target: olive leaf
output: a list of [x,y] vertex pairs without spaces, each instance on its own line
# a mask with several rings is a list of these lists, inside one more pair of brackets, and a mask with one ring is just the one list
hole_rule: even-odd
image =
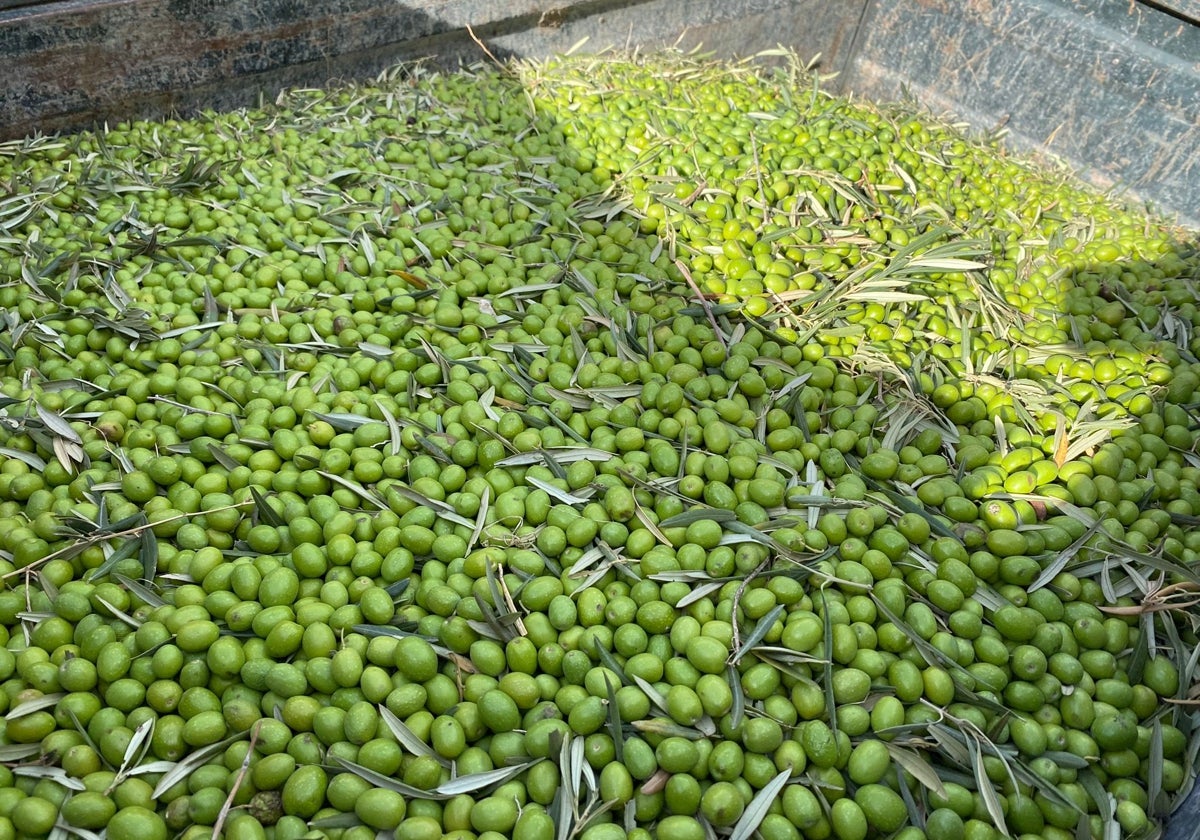
[[633,682],[663,714],[668,714],[668,710],[666,698],[651,684],[643,678],[634,674],[632,677]]
[[[107,543],[104,545],[107,555],[103,563],[87,572],[84,580],[97,580],[106,576],[122,561],[143,550],[144,542],[141,536],[125,539],[116,549],[108,549]],[[144,514],[139,513],[129,526],[135,527],[146,524],[147,521]],[[112,530],[116,531],[118,526],[124,523],[116,523]],[[128,529],[123,527],[122,531]]]
[[780,772],[758,792],[746,807],[730,834],[729,840],[749,840],[753,835],[768,813],[771,807],[791,777],[791,768]]
[[[117,573],[113,575],[114,580],[146,604],[152,607],[158,607],[167,603],[161,596],[139,581],[134,580]],[[153,575],[146,578],[153,579]]]
[[154,580],[157,574],[159,555],[157,537],[150,528],[145,528],[138,537],[138,553],[143,571],[143,575],[146,580]]
[[974,769],[976,786],[983,800],[986,809],[996,828],[1006,836],[1011,836],[1005,820],[1005,815],[997,793],[988,776],[983,759],[983,754],[975,741],[968,739],[966,745]]
[[[691,605],[718,593],[725,584],[721,581],[710,581],[693,586],[689,593],[682,598],[677,602],[676,607],[681,610],[686,608]],[[657,578],[659,575],[652,575],[651,578]]]
[[[602,666],[615,674],[623,685],[632,685],[630,679],[612,653],[602,646],[599,640],[595,638],[593,647],[600,661]],[[608,675],[605,674],[606,685],[608,680]]]
[[60,815],[51,832],[48,836],[48,840],[52,838],[66,838],[67,835],[74,835],[85,840],[103,840],[103,835],[91,831],[87,829],[72,825],[64,821]]
[[756,624],[749,636],[742,640],[732,653],[730,659],[730,664],[735,665],[749,652],[764,639],[775,623],[784,612],[785,608],[783,604],[778,604],[768,611]]
[[663,717],[636,721],[630,724],[639,731],[665,737],[680,737],[696,741],[704,740],[707,736],[698,729],[677,724],[668,718]]
[[907,772],[934,794],[945,798],[946,792],[942,780],[927,759],[915,750],[910,749],[894,742],[884,742],[890,756],[897,765]]
[[467,550],[470,551],[477,545],[487,523],[487,519],[490,507],[491,485],[485,484],[482,492],[479,497],[479,507],[471,534],[467,544]]
[[230,744],[248,737],[249,733],[246,731],[233,734],[215,743],[201,747],[192,752],[185,758],[176,763],[173,769],[165,771],[163,776],[158,781],[152,793],[152,798],[157,799],[179,782],[185,780],[199,767],[203,765],[213,756],[227,748]]
[[1152,816],[1164,816],[1169,813],[1168,798],[1164,795],[1163,786],[1163,764],[1164,760],[1162,723],[1160,719],[1155,719],[1151,729],[1151,737],[1149,747],[1147,781],[1148,813]]
[[434,792],[440,797],[451,798],[458,795],[475,793],[482,790],[500,785],[517,777],[545,759],[535,759],[508,767],[461,776],[450,780],[438,786]]
[[312,416],[317,419],[328,423],[337,430],[343,432],[352,432],[360,426],[381,422],[369,416],[345,413],[327,413],[311,411]]
[[[319,474],[331,481],[344,487],[369,504],[381,510],[388,508],[386,503],[375,494],[357,482],[323,470],[316,470]],[[390,485],[391,489],[399,492],[401,488],[397,485]]]
[[41,764],[18,764],[11,768],[13,775],[31,778],[50,780],[70,790],[81,791],[87,789],[82,780],[70,776],[60,767]]
[[[830,724],[836,736],[837,730],[837,718],[833,712],[837,707],[833,684],[833,663],[832,659],[833,643],[833,626],[831,621],[823,620],[823,637],[824,649],[830,657],[822,666],[822,685],[824,690],[826,702],[826,708],[830,713]],[[824,588],[819,591],[823,615],[828,615],[827,601]]]
[[[384,418],[389,430],[390,450],[390,454],[394,456],[398,455],[403,451],[403,447],[400,427],[395,417],[385,403],[381,401],[376,404]],[[385,358],[391,354],[390,348],[386,348],[388,352]]]
[[[320,829],[343,829],[356,827],[362,825],[361,820],[352,812],[336,813],[317,818],[309,822],[310,827]],[[405,788],[400,782],[395,784]],[[388,787],[384,785],[376,785],[382,787]],[[426,799],[431,798],[426,795]]]
[[384,705],[380,704],[378,707],[382,721],[396,738],[397,742],[415,756],[431,757],[447,768],[451,766],[451,762],[439,754],[429,745],[423,741],[398,717]]
[[1029,584],[1028,591],[1033,592],[1047,585],[1065,569],[1078,553],[1092,538],[1102,525],[1102,520],[1096,519],[1081,536],[1064,549],[1047,565],[1033,582]]
[[102,597],[97,595],[96,600],[103,605],[116,617],[136,630],[142,625],[142,621],[126,613]]
[[727,526],[736,520],[736,515],[733,511],[704,507],[685,511],[670,517],[658,523],[658,527],[664,529],[671,528],[686,527],[696,522],[710,520]]
[[254,504],[256,512],[262,523],[275,527],[285,526],[286,522],[282,516],[269,503],[267,499],[258,488],[254,486],[250,486],[250,491]]
[[549,482],[526,474],[525,482],[545,492],[557,501],[569,505],[577,505],[586,503],[595,493],[595,489],[584,488],[574,493],[560,489]]
[[624,738],[622,730],[616,691],[606,673],[604,677],[607,700],[607,726],[614,748],[615,759],[619,764],[624,762]]
[[136,766],[144,757],[150,746],[150,740],[153,734],[155,718],[149,718],[137,727],[125,749],[122,766],[118,771],[118,776],[126,773],[131,765]]
[[445,793],[439,790],[427,791],[411,786],[371,769],[358,764],[335,754],[331,759],[338,765],[377,787],[388,789],[412,799],[435,800],[439,801],[452,798],[455,794]]
[[40,752],[40,744],[6,744],[0,746],[0,762],[11,763],[15,763],[19,762],[23,759],[36,755]]
[[[906,782],[905,775],[905,768],[897,762],[893,767],[899,793],[908,813],[911,824],[920,829],[924,830],[926,826],[924,801],[926,798],[922,789],[917,789],[922,795],[922,805],[918,805],[912,791]],[[936,779],[936,772],[933,777]]]
[[[458,514],[451,506],[443,502],[426,497],[411,488],[399,483],[390,483],[387,489],[386,493],[394,493],[420,505],[432,509],[439,517],[455,524],[469,528],[473,528],[475,523]],[[387,506],[371,494],[371,503],[382,509]]]
[[40,472],[44,470],[46,466],[45,460],[33,452],[29,452],[9,447],[0,447],[0,456],[11,458],[21,461],[34,470]]
[[558,753],[558,764],[560,776],[560,783],[551,806],[551,812],[557,815],[555,836],[557,840],[566,840],[571,836],[576,820],[576,807],[579,797],[579,789],[571,758],[571,739],[563,739],[554,750],[555,744],[551,744],[552,750]]
[[62,692],[56,692],[24,700],[11,708],[5,715],[5,721],[12,721],[41,710],[55,707],[66,695]]
[[49,430],[59,437],[76,444],[82,444],[82,440],[79,435],[62,416],[39,404],[37,411],[37,415],[45,426]]
[[215,442],[209,442],[206,447],[216,462],[221,466],[228,470],[238,469],[239,463],[227,453],[222,446]]
[[549,446],[545,449],[536,449],[503,457],[496,464],[500,467],[528,467],[536,463],[545,463],[547,455],[553,457],[555,461],[561,464],[579,461],[594,461],[600,463],[608,461],[617,456],[610,452],[590,446]]
[[734,665],[727,664],[725,671],[726,680],[732,695],[732,704],[730,712],[732,722],[735,727],[739,726],[744,719],[746,706],[744,690],[742,686],[739,673]]

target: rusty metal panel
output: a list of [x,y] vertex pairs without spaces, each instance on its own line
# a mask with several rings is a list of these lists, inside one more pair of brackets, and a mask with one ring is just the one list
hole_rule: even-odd
[[895,99],[907,90],[926,107],[960,115],[981,129],[1004,125],[1020,148],[1043,149],[1065,160],[1098,186],[1125,188],[1137,196],[1179,213],[1184,223],[1200,223],[1200,28],[1143,3],[1115,0],[890,0],[871,4],[846,85],[871,97]]

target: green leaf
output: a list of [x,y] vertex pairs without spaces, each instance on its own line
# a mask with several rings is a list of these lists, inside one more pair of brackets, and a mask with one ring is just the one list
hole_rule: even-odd
[[654,718],[645,720],[635,721],[631,725],[639,731],[665,737],[671,737],[675,736],[697,741],[704,740],[707,736],[697,729],[680,725],[667,718]]
[[313,411],[312,415],[317,419],[328,423],[340,432],[352,432],[360,426],[380,422],[370,417],[355,414],[339,413],[331,414]]
[[[453,507],[443,502],[426,497],[411,488],[401,484],[395,483],[388,485],[388,492],[393,492],[422,506],[430,508],[441,518],[458,525],[462,525],[468,528],[473,528],[475,523],[458,514]],[[375,502],[381,509],[387,506],[381,502]]]
[[149,718],[137,727],[126,747],[123,757],[123,764],[117,775],[125,774],[128,768],[135,767],[145,755],[150,746],[150,741],[154,728],[155,718]]
[[82,440],[79,435],[62,416],[51,410],[39,405],[38,410],[38,416],[49,431],[60,437],[77,444],[82,444]]
[[10,744],[0,745],[0,762],[11,763],[19,762],[23,759],[36,755],[40,752],[40,744]]
[[152,793],[152,798],[156,800],[176,784],[192,775],[196,769],[205,764],[215,755],[225,750],[230,744],[248,737],[249,731],[244,731],[230,736],[220,741],[197,749],[178,762],[173,770],[166,772],[158,781]]
[[728,840],[750,840],[791,777],[791,768],[782,771],[778,774],[758,792],[746,807],[742,815],[734,826]]
[[651,702],[664,714],[667,714],[667,707],[666,698],[659,692],[655,689],[653,685],[641,677],[634,675],[632,678],[635,685],[643,691]]
[[70,790],[81,791],[87,789],[82,781],[69,775],[60,767],[37,764],[19,764],[12,768],[13,775],[50,780]]
[[426,791],[406,784],[376,771],[335,755],[333,759],[337,764],[375,786],[393,791],[409,798],[427,800],[444,800],[452,798],[453,794],[448,794],[437,791]]
[[968,740],[967,747],[970,753],[975,777],[976,786],[983,799],[985,807],[995,827],[1006,836],[1011,836],[1006,823],[1004,812],[997,793],[987,774],[982,752],[973,740]]
[[240,466],[238,462],[227,453],[221,446],[214,442],[207,443],[208,450],[219,465],[227,470],[231,471],[236,469]]
[[440,764],[449,768],[451,763],[418,737],[407,725],[384,705],[380,703],[379,708],[382,721],[396,738],[397,742],[415,756],[433,758]]
[[1147,757],[1148,769],[1146,785],[1149,806],[1147,810],[1151,817],[1162,816],[1167,813],[1167,802],[1162,789],[1164,759],[1163,746],[1162,723],[1160,719],[1155,719],[1152,725],[1149,752]]
[[139,559],[142,565],[144,580],[153,581],[157,574],[159,553],[157,539],[151,528],[146,528],[141,533],[139,539]]
[[146,604],[152,607],[156,607],[163,606],[166,602],[161,596],[139,581],[134,580],[118,573],[113,575],[116,582],[140,599]]
[[736,514],[732,511],[713,508],[694,508],[672,516],[658,523],[659,529],[685,527],[699,521],[710,520],[722,524],[730,523],[736,520]]
[[[317,470],[319,474],[334,482],[343,486],[368,503],[381,510],[388,508],[386,503],[375,494],[356,482],[327,471]],[[400,490],[399,486],[393,484],[391,489]]]
[[[362,825],[361,820],[352,812],[338,813],[312,820],[309,824],[312,828],[323,829],[341,829],[352,828]],[[406,789],[419,790],[396,782],[395,785]],[[423,791],[425,800],[433,798]],[[375,785],[379,787],[391,787],[386,785]]]
[[586,503],[595,492],[590,492],[586,495],[581,495],[560,489],[551,483],[533,476],[525,476],[525,482],[545,492],[553,499],[567,505],[578,505]]
[[142,621],[126,613],[102,597],[95,596],[97,600],[107,608],[115,616],[136,630],[142,625]]
[[916,779],[929,790],[936,795],[944,797],[946,793],[942,780],[928,760],[917,750],[910,749],[894,742],[884,742],[893,761]]
[[257,514],[262,523],[275,527],[280,527],[287,524],[283,518],[269,503],[257,487],[251,485],[250,490]]
[[44,470],[46,466],[46,462],[35,453],[16,449],[9,447],[0,447],[0,456],[11,458],[21,461],[34,470],[40,472]]
[[727,664],[726,669],[726,680],[732,693],[733,701],[730,713],[734,728],[741,724],[745,714],[745,697],[741,682],[739,673],[735,667]]
[[600,644],[599,640],[594,640],[594,648],[601,663],[604,667],[614,672],[618,677],[623,685],[632,685],[632,683],[624,672],[624,670],[611,652],[606,649]]
[[778,604],[758,621],[750,635],[742,641],[737,650],[733,653],[730,663],[735,665],[749,652],[764,639],[775,623],[783,613],[785,608],[783,604]]
[[536,759],[530,761],[504,768],[461,776],[439,785],[435,792],[441,797],[449,798],[463,794],[470,794],[484,789],[502,784],[515,778],[544,759]]
[[[392,413],[384,403],[380,402],[377,405],[384,417],[384,420],[389,429],[390,445],[390,455],[398,455],[402,452],[403,448],[401,432],[398,422]],[[389,357],[392,350],[387,347]]]
[[67,840],[67,835],[73,835],[84,840],[104,840],[104,835],[66,823],[60,815],[51,832],[48,836],[46,840]]
[[1097,518],[1083,534],[1055,557],[1029,586],[1028,591],[1032,593],[1050,583],[1067,565],[1100,528],[1103,521]]
[[86,573],[85,580],[93,581],[106,576],[123,560],[131,557],[142,549],[142,540],[137,537],[128,538],[110,554],[101,565]]
[[[826,708],[830,713],[830,726],[837,734],[836,716],[831,713],[837,706],[833,687],[833,666],[832,657],[823,664],[822,682],[826,697]],[[832,622],[824,621],[823,636],[825,652],[833,652]],[[828,615],[824,588],[819,590],[823,614]]]
[[607,697],[607,726],[614,748],[616,762],[622,764],[624,759],[623,751],[624,741],[616,693],[615,689],[607,675],[605,675],[605,685]]
[[477,545],[487,523],[487,518],[489,510],[491,489],[490,485],[485,483],[479,498],[480,502],[474,526],[469,540],[467,546],[468,553]]

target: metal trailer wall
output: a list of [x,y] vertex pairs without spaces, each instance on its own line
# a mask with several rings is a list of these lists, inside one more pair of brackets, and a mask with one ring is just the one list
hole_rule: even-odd
[[251,104],[288,86],[322,84],[332,79],[369,77],[399,61],[431,57],[444,64],[484,58],[467,27],[501,56],[542,56],[566,50],[586,36],[589,51],[610,46],[702,46],[720,56],[745,56],[780,44],[806,57],[820,55],[819,71],[834,75],[834,88],[888,101],[909,93],[930,110],[959,115],[981,131],[1003,126],[1018,149],[1041,149],[1066,161],[1099,186],[1117,186],[1194,226],[1200,226],[1200,0],[620,0],[139,0],[0,0],[0,139],[75,128],[133,116],[155,116]]
[[890,0],[869,3],[843,84],[874,97],[895,98],[905,86],[927,108],[957,113],[978,128],[1004,124],[1019,148],[1046,148],[1101,186],[1120,185],[1196,227],[1200,225],[1200,0],[1176,0],[1172,4],[1115,0]]

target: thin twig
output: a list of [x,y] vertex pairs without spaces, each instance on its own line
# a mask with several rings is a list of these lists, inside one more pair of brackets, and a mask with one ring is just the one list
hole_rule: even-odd
[[698,301],[705,312],[713,328],[717,338],[724,349],[728,350],[728,346],[714,314],[710,304],[693,279],[686,265],[677,257],[674,262],[687,283],[695,294]]
[[222,807],[214,824],[212,832],[212,837],[219,837],[224,822],[235,798],[246,776],[256,744],[257,736],[262,723],[261,719],[252,726],[249,746],[234,784],[231,789],[225,802]]
[[504,67],[503,63],[495,56],[480,38],[476,36],[472,28],[469,24],[466,29],[470,37],[491,60],[499,67]]
[[732,601],[733,609],[731,616],[732,634],[732,649],[731,658],[739,655],[741,647],[741,636],[739,622],[737,618],[737,610],[741,598],[750,583],[754,579],[771,564],[772,558],[769,554],[753,571],[742,580],[735,593]]

